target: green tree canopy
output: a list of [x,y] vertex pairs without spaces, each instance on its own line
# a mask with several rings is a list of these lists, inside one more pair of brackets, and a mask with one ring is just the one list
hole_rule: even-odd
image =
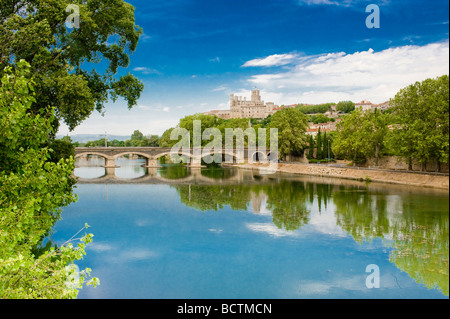
[[[0,77],[6,66],[16,67],[19,60],[23,59],[31,65],[31,75],[35,79],[36,97],[29,110],[36,114],[40,114],[41,110],[47,110],[46,118],[55,115],[53,124],[56,128],[61,120],[72,130],[92,113],[94,109],[103,112],[105,103],[111,98],[115,102],[119,96],[127,101],[129,109],[135,105],[143,89],[143,84],[131,74],[115,77],[118,69],[129,65],[129,55],[135,51],[142,29],[135,25],[134,7],[122,0],[1,0],[0,5]],[[80,28],[68,29],[65,25],[68,14],[65,9],[72,4],[78,5],[80,12]],[[96,63],[99,67],[91,67]]]
[[72,193],[70,176],[74,168],[74,161],[72,157],[60,159],[51,158],[50,148],[41,146],[47,144],[52,118],[48,119],[39,115],[34,116],[28,110],[35,101],[33,83],[30,79],[30,66],[23,60],[17,62],[17,67],[14,73],[11,67],[6,68],[0,84],[0,297],[13,299],[22,298],[75,298],[82,284],[89,274],[89,269],[81,272],[80,285],[67,285],[69,278],[75,275],[75,267],[67,267],[75,260],[81,259],[84,254],[85,245],[92,240],[92,235],[83,236],[78,246],[74,247],[71,240],[58,247],[41,246],[44,237],[48,235],[52,226],[59,219],[62,207],[74,202],[76,198]]
[[[278,143],[279,153],[281,157],[290,154],[301,154],[307,145],[306,131],[308,127],[308,117],[297,108],[288,108],[277,112],[272,116],[271,121],[268,126],[270,128],[278,128]],[[268,139],[271,134],[267,134]]]
[[449,81],[448,74],[434,79],[428,79],[411,85],[400,90],[390,102],[393,106],[392,114],[394,123],[395,123],[392,138],[392,147],[396,154],[407,158],[411,169],[411,158],[416,158],[422,163],[432,160],[444,163],[448,163],[449,155]]
[[345,113],[349,113],[354,110],[355,110],[355,104],[351,101],[340,101],[336,106],[336,110]]
[[388,133],[388,115],[377,111],[373,112],[371,110],[365,111],[359,109],[354,111],[349,115],[343,118],[337,125],[338,134],[333,143],[332,149],[333,153],[342,158],[349,159],[356,163],[365,161],[369,157],[375,156],[377,162],[385,146],[387,133]]

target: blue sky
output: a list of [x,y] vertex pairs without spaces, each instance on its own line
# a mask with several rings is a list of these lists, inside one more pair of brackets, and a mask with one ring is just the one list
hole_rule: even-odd
[[[119,73],[131,72],[143,81],[145,89],[137,106],[129,111],[123,101],[107,104],[105,117],[95,113],[70,134],[103,133],[129,135],[137,128],[145,134],[162,134],[165,129],[175,126],[179,119],[187,115],[214,109],[227,109],[230,93],[249,97],[251,89],[256,86],[260,89],[263,100],[279,104],[337,102],[344,100],[360,101],[366,99],[378,104],[388,100],[401,88],[416,81],[449,73],[449,2],[445,0],[420,1],[416,0],[335,0],[208,0],[129,0],[136,8],[136,23],[144,29],[144,33],[127,69]],[[371,3],[380,7],[380,28],[367,29],[365,8]],[[67,128],[63,124],[60,134],[68,134]]]

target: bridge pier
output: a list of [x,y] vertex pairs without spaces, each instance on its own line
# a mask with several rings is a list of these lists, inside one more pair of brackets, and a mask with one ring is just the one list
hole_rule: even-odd
[[114,168],[119,167],[115,165],[115,158],[113,157],[105,157],[105,163],[104,167],[107,168]]
[[110,178],[115,177],[115,167],[105,167],[105,176],[110,177]]
[[149,168],[157,168],[162,166],[159,166],[156,158],[148,158],[146,160],[146,164],[142,166],[144,167]]
[[[192,168],[196,168],[207,167],[204,165],[202,165],[201,159],[201,152],[200,155],[195,154],[195,155],[191,157],[189,165]],[[194,150],[197,151],[199,150]]]

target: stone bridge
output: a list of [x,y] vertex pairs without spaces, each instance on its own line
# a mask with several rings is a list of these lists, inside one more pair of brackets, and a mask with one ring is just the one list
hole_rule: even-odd
[[223,159],[225,155],[225,162],[230,164],[234,163],[255,162],[263,160],[267,160],[270,154],[269,152],[262,152],[255,148],[233,149],[229,149],[223,148],[218,150],[202,148],[195,148],[181,149],[173,152],[172,148],[150,147],[77,147],[75,150],[75,158],[91,155],[95,155],[105,158],[105,163],[104,167],[109,168],[113,168],[118,167],[114,161],[118,158],[127,155],[137,155],[146,159],[146,163],[143,167],[158,167],[157,161],[160,157],[170,155],[168,156],[180,155],[185,156],[188,162],[191,167],[201,167],[201,159],[209,155],[217,154],[221,154]]

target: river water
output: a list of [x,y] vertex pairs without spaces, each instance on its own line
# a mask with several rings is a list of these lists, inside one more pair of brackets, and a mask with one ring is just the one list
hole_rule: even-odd
[[55,225],[52,240],[61,244],[88,223],[95,239],[87,248],[85,258],[77,263],[80,268],[89,267],[101,283],[97,288],[87,287],[80,290],[79,298],[233,298],[449,298],[449,208],[448,191],[406,186],[282,174],[265,175],[255,171],[226,168],[189,169],[182,166],[165,165],[160,168],[142,168],[143,160],[122,158],[117,163],[119,168],[107,171],[100,160],[94,157],[78,161],[75,174],[82,178],[74,190],[80,200],[64,209],[61,220]]

